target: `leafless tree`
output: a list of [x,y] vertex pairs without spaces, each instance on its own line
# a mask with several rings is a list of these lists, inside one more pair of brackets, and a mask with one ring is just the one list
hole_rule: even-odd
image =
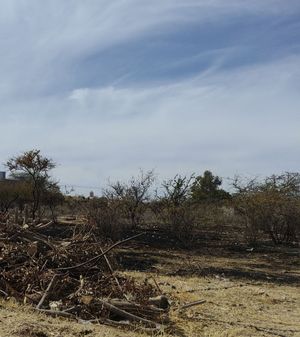
[[128,183],[123,182],[119,181],[113,183],[109,183],[108,188],[104,192],[105,197],[114,202],[119,202],[121,208],[122,206],[125,213],[127,217],[128,217],[133,228],[137,227],[140,223],[144,212],[146,203],[150,200],[150,189],[155,180],[154,170],[152,170],[145,172],[141,169],[139,175],[130,179]]
[[189,177],[185,176],[181,176],[177,174],[175,177],[162,183],[163,191],[163,198],[169,203],[170,203],[176,207],[183,203],[190,195],[191,187],[192,183],[194,180],[194,174]]

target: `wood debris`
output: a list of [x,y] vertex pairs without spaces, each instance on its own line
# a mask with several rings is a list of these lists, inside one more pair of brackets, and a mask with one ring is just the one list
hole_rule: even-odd
[[[79,232],[74,231],[71,225],[48,222],[35,225],[21,226],[5,222],[0,224],[0,296],[7,298],[12,297],[21,302],[32,304],[36,310],[50,315],[70,318],[85,322],[91,322],[96,321],[112,325],[112,321],[117,325],[125,321],[130,324],[139,324],[148,329],[159,330],[163,324],[169,324],[168,311],[169,307],[167,299],[159,293],[157,287],[153,286],[148,282],[138,283],[132,278],[122,276],[114,271],[115,263],[113,249],[118,246],[142,234],[109,245],[105,242],[102,242],[91,233]],[[60,303],[54,307],[53,303]]]

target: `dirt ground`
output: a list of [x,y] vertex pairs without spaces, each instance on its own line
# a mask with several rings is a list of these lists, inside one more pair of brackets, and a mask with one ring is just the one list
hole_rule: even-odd
[[[162,249],[155,234],[149,234],[147,239],[142,239],[118,250],[117,257],[120,267],[120,272],[158,285],[162,293],[167,295],[171,303],[170,318],[174,325],[173,334],[179,336],[204,337],[255,337],[270,336],[293,337],[300,336],[300,255],[299,248],[276,247],[267,246],[257,247],[240,246],[210,241],[197,250],[188,251],[172,246]],[[0,304],[0,337],[61,337],[82,336],[99,337],[110,336],[114,337],[141,336],[148,335],[137,331],[127,331],[123,329],[94,324],[86,325],[60,318],[51,318],[35,312],[29,307],[3,300]],[[198,300],[205,300],[205,303],[180,311],[179,306]],[[161,331],[158,336],[169,336],[168,331]]]

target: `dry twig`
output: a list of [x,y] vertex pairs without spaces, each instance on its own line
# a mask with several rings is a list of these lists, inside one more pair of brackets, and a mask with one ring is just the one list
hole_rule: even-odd
[[39,310],[42,305],[49,294],[50,291],[52,286],[53,286],[54,281],[58,275],[56,273],[52,278],[42,297],[36,307],[36,309],[38,309]]
[[122,317],[131,321],[134,321],[142,323],[149,327],[154,328],[161,328],[161,325],[155,322],[138,316],[130,313],[124,310],[119,308],[114,305],[103,300],[99,299],[98,301],[106,308],[118,315]]
[[191,307],[205,303],[206,303],[206,300],[197,300],[199,301],[194,301],[181,306],[179,309],[179,311],[184,310]]
[[61,268],[57,268],[57,270],[70,270],[78,268],[83,266],[87,264],[95,261],[106,254],[110,251],[117,246],[134,239],[142,235],[144,235],[144,233],[141,233],[134,236],[133,236],[121,241],[119,241],[111,246],[102,253],[84,262],[74,266]]

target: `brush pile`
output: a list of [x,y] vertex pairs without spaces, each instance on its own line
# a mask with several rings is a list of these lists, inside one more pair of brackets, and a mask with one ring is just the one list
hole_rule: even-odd
[[150,329],[158,329],[168,321],[168,302],[166,298],[159,295],[159,289],[149,282],[137,283],[134,279],[119,275],[114,270],[116,266],[113,253],[115,247],[132,239],[127,239],[109,246],[100,241],[91,232],[83,231],[78,231],[78,226],[67,224],[59,224],[51,222],[21,226],[6,222],[0,224],[0,296],[7,298],[12,297],[23,303],[30,303],[37,310],[55,316],[63,316],[76,319],[80,321],[100,322],[112,325],[125,325],[138,324]]

